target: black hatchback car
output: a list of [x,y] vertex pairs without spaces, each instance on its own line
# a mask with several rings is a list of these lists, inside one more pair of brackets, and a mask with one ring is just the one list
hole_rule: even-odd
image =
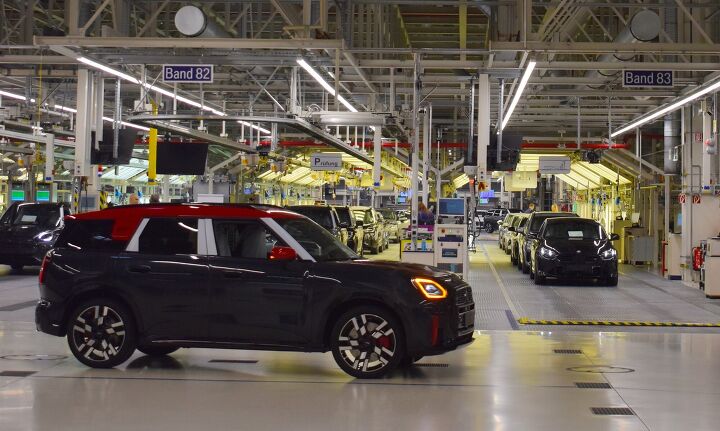
[[35,313],[38,330],[57,336],[66,336],[72,353],[79,361],[91,367],[108,368],[125,362],[137,349],[148,355],[166,355],[182,347],[226,348],[318,352],[331,351],[337,363],[347,373],[358,378],[378,378],[400,365],[409,364],[425,355],[440,354],[472,341],[475,310],[470,286],[454,274],[428,266],[364,260],[315,223],[301,215],[282,208],[257,205],[159,204],[119,207],[67,217],[66,226],[52,251],[46,255],[39,275],[40,299]]
[[592,219],[578,218],[550,218],[544,222],[536,238],[532,239],[531,250],[531,278],[534,278],[536,284],[544,284],[547,278],[593,278],[608,286],[616,286],[618,282],[617,252],[611,242],[620,238],[617,234],[608,235],[600,224]]
[[53,246],[63,227],[63,216],[70,214],[69,208],[66,204],[54,203],[16,203],[10,206],[0,219],[0,264],[7,264],[17,271],[22,270],[23,266],[40,264],[47,251]]

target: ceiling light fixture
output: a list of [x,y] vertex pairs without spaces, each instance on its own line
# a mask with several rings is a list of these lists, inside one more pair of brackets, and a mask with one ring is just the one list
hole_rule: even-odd
[[537,63],[535,60],[530,60],[527,65],[518,87],[517,87],[512,101],[503,119],[500,130],[504,130],[510,118],[520,99],[532,73]]
[[693,93],[683,97],[667,106],[657,111],[646,114],[633,121],[612,133],[611,134],[611,138],[618,136],[635,129],[660,117],[675,110],[688,103],[716,90],[720,89],[720,80],[710,85],[700,89]]
[[297,64],[299,65],[307,72],[329,93],[333,96],[351,112],[358,112],[358,110],[347,100],[341,95],[337,94],[334,88],[315,70],[303,59],[297,59]]

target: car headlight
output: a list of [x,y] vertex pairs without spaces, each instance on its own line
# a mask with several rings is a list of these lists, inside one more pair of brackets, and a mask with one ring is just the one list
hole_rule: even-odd
[[35,240],[36,239],[43,242],[51,242],[55,234],[51,231],[44,231],[35,236]]
[[617,252],[615,249],[611,248],[602,252],[602,257],[606,259],[608,259],[616,257],[617,253]]
[[434,300],[443,299],[447,297],[447,290],[435,281],[430,279],[424,278],[414,278],[411,280],[414,285],[426,299]]
[[547,258],[552,258],[556,256],[557,256],[557,252],[549,248],[545,247],[540,247],[539,252],[540,256]]

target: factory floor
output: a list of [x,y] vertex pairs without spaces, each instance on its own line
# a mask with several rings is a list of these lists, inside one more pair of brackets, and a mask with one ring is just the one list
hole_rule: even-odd
[[[471,256],[470,278],[477,306],[475,342],[465,348],[439,356],[424,358],[415,366],[375,381],[357,381],[339,371],[330,354],[313,354],[197,349],[183,349],[168,357],[155,360],[137,353],[126,363],[114,370],[90,370],[72,358],[64,340],[36,332],[33,322],[37,269],[31,267],[19,276],[0,268],[0,430],[227,430],[234,429],[389,430],[667,430],[716,430],[720,421],[720,368],[716,364],[720,351],[720,329],[685,327],[640,327],[526,325],[517,321],[523,317],[540,321],[610,320],[720,323],[720,301],[708,300],[697,290],[659,278],[643,268],[623,266],[618,288],[571,284],[538,286],[514,268],[489,235]],[[377,257],[397,257],[397,244]]]

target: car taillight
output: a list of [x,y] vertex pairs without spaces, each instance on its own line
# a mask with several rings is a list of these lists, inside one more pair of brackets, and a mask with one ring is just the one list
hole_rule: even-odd
[[41,266],[39,274],[39,282],[40,284],[44,284],[45,274],[46,269],[48,265],[51,261],[50,253],[47,253],[44,257]]

